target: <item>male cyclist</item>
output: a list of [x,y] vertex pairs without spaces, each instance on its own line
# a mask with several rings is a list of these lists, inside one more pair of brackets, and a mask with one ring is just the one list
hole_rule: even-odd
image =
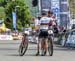
[[44,47],[45,51],[44,54],[42,54],[43,57],[46,53],[46,49],[47,51],[48,46],[47,42],[48,34],[49,22],[52,21],[52,17],[47,17],[47,13],[44,11],[43,13],[42,11],[42,16],[40,20],[40,24],[39,31],[40,29],[39,39],[38,43],[37,48],[38,49],[36,55],[37,57],[39,54],[39,46],[40,48],[39,44],[41,43],[41,39],[42,37],[46,38],[45,42],[45,46]]

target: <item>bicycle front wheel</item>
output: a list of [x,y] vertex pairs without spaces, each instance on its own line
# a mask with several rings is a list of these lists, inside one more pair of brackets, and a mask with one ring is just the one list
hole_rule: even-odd
[[28,41],[26,40],[24,44],[24,46],[22,46],[23,44],[22,45],[23,41],[20,45],[19,50],[19,55],[22,56],[26,53],[28,46]]

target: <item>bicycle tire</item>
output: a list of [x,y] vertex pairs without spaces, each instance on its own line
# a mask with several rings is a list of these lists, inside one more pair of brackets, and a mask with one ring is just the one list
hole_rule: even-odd
[[26,53],[28,46],[28,41],[26,41],[25,46],[24,48],[22,45],[22,43],[20,44],[19,49],[19,55],[22,56]]
[[49,36],[48,41],[48,48],[49,56],[52,56],[53,54],[53,45],[52,38],[53,37]]

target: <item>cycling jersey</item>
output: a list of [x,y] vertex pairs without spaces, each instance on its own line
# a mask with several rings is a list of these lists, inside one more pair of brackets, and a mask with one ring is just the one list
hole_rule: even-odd
[[53,22],[53,19],[48,17],[42,17],[40,20],[40,30],[48,30],[49,24],[49,23],[52,19]]

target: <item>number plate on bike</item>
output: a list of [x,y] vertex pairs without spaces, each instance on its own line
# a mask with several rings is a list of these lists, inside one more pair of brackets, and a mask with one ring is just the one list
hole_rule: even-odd
[[52,30],[48,30],[48,34],[53,34],[53,31]]

